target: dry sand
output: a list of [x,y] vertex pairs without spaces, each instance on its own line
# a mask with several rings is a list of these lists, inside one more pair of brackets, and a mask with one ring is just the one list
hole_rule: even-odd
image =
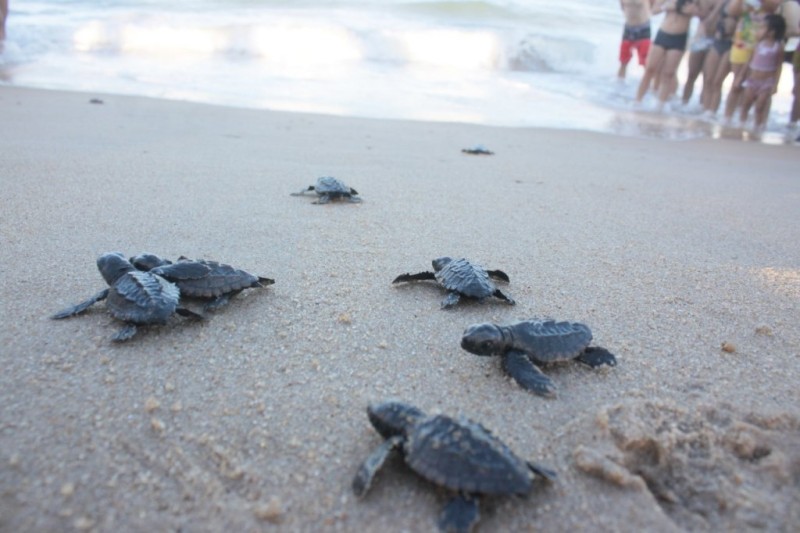
[[[788,532],[800,523],[800,181],[797,148],[728,141],[665,142],[574,132],[353,119],[277,113],[103,95],[104,104],[90,104],[88,95],[0,87],[0,178],[2,182],[0,437],[0,531],[431,531],[447,495],[391,460],[361,502],[352,496],[349,485],[359,463],[381,441],[364,416],[367,403],[394,396],[428,411],[469,416],[493,430],[520,455],[551,466],[561,477],[528,497],[485,500],[480,531],[710,531],[759,528]],[[277,280],[273,287],[245,292],[202,324],[176,318],[168,326],[147,328],[122,346],[109,341],[119,325],[100,304],[82,316],[55,322],[47,316],[105,286],[94,265],[97,255],[113,250],[218,259]],[[501,372],[499,359],[471,356],[459,347],[460,334],[469,323],[548,317],[589,323],[597,343],[617,353],[619,366],[599,371],[568,363],[547,370],[559,388],[559,398],[548,400],[524,392]],[[442,291],[430,284],[391,286],[395,275],[429,269],[432,257],[463,256],[511,275],[506,291],[518,305],[467,303],[447,312],[439,309]],[[363,204],[312,205],[311,198],[289,197],[322,175],[335,175],[362,193]],[[459,150],[479,142],[496,151],[495,157],[466,156]]]

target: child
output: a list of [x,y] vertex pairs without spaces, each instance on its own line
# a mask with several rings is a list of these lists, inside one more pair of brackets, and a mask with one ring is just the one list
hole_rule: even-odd
[[620,5],[625,17],[625,22],[619,55],[620,65],[617,78],[624,80],[628,64],[632,58],[634,49],[638,56],[639,64],[644,67],[651,42],[651,31],[650,22],[653,0],[620,0]]
[[754,106],[755,110],[755,132],[760,133],[765,128],[772,95],[777,85],[781,70],[783,58],[783,41],[786,31],[786,21],[781,15],[771,14],[765,17],[756,34],[757,42],[748,65],[747,78],[742,85],[744,89],[743,100],[740,115],[740,121],[745,124],[750,108]]
[[725,123],[730,123],[736,110],[740,105],[744,87],[743,83],[748,71],[747,67],[757,40],[756,29],[765,16],[775,13],[780,7],[783,0],[732,0],[728,6],[728,13],[739,18],[729,56],[730,69],[734,76],[732,84],[725,103]]

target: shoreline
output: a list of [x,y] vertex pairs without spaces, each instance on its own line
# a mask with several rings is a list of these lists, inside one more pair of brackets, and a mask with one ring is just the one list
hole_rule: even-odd
[[87,95],[90,99],[96,96],[109,98],[118,97],[141,98],[178,103],[203,105],[233,109],[328,117],[345,119],[402,121],[513,129],[544,129],[558,131],[591,132],[633,138],[656,139],[667,141],[708,140],[730,140],[775,145],[795,146],[797,142],[794,138],[797,132],[778,130],[768,130],[759,137],[755,137],[747,129],[732,125],[723,124],[719,119],[706,119],[697,114],[674,111],[664,113],[656,111],[646,102],[644,106],[636,107],[632,105],[616,107],[604,107],[596,103],[584,103],[594,114],[592,120],[586,120],[581,126],[492,124],[470,121],[424,118],[379,117],[366,115],[331,113],[313,111],[272,109],[239,104],[131,94],[11,85],[0,85],[4,88],[23,90],[61,92]]
[[[398,397],[430,413],[466,416],[485,425],[522,457],[556,469],[558,480],[525,498],[487,498],[477,530],[710,531],[754,527],[788,532],[797,520],[796,464],[800,464],[799,359],[800,270],[797,157],[794,147],[702,139],[677,143],[588,132],[339,117],[253,110],[134,97],[0,87],[5,197],[2,230],[0,396],[0,531],[155,529],[213,531],[396,531],[433,529],[447,494],[390,459],[363,500],[356,500],[349,486],[358,466],[381,441],[365,417],[367,403]],[[54,322],[48,315],[99,291],[104,284],[94,264],[97,255],[111,250],[220,260],[277,282],[267,288],[247,290],[200,324],[175,318],[118,346],[109,340],[119,326],[100,303],[81,316]],[[503,374],[498,358],[472,356],[458,346],[465,326],[484,321],[506,323],[535,316],[583,322],[591,326],[595,343],[617,354],[618,367],[592,370],[570,362],[545,369],[558,388],[557,399],[544,399],[523,391]],[[433,257],[459,255],[511,276],[501,289],[518,304],[464,302],[448,312],[438,309],[444,293],[429,283],[390,285],[395,275],[429,269]],[[312,198],[289,197],[322,175],[333,175],[359,191],[363,204],[312,205]],[[481,143],[496,155],[476,158],[460,151]]]

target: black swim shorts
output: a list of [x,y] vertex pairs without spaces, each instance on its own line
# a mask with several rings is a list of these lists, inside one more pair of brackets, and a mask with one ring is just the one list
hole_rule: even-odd
[[659,30],[653,43],[654,45],[659,46],[668,51],[671,50],[680,50],[682,51],[686,49],[688,38],[688,33],[674,34],[669,33]]

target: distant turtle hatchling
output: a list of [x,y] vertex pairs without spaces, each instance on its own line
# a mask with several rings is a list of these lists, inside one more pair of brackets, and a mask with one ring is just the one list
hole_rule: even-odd
[[328,176],[318,178],[315,185],[311,185],[297,193],[291,193],[292,196],[301,196],[308,192],[315,192],[318,198],[313,204],[325,204],[336,199],[345,198],[352,203],[359,203],[362,201],[355,189],[349,187],[339,180],[333,177]]
[[469,326],[464,332],[461,343],[462,348],[474,354],[487,356],[498,355],[502,357],[502,367],[521,387],[543,396],[554,396],[556,391],[554,383],[536,366],[558,361],[575,360],[593,368],[603,365],[616,366],[616,357],[604,348],[588,346],[593,336],[588,326],[580,323],[558,322],[551,320],[525,320],[506,326],[486,323]]
[[494,152],[482,145],[479,144],[472,147],[462,149],[462,152],[467,154],[474,155],[494,155]]
[[[117,342],[128,340],[136,334],[138,325],[165,324],[168,318],[174,313],[193,318],[202,318],[202,316],[179,306],[180,291],[176,285],[155,274],[138,270],[120,253],[112,252],[100,256],[97,261],[98,268],[109,287],[83,302],[56,313],[52,318],[61,319],[73,316],[85,311],[94,304],[107,298],[107,308],[113,317],[127,323],[112,339]],[[179,270],[186,276],[203,276],[210,270],[208,266],[195,263],[182,265]]]
[[[227,304],[231,298],[243,290],[249,288],[256,288],[274,284],[273,279],[253,275],[243,270],[237,269],[229,265],[207,260],[191,260],[181,256],[175,264],[171,262],[153,254],[145,253],[132,258],[131,263],[139,270],[148,271],[176,284],[180,290],[181,296],[208,300],[204,307],[204,311],[215,310]],[[193,274],[184,267],[191,264],[196,264],[206,266],[205,272],[199,275]]]
[[464,259],[453,259],[449,257],[440,257],[432,261],[434,272],[427,271],[414,274],[403,274],[394,279],[392,283],[428,280],[433,280],[437,282],[448,292],[441,305],[442,309],[451,307],[457,304],[462,296],[464,296],[482,301],[493,296],[505,301],[510,305],[514,305],[514,300],[504,294],[497,288],[492,279],[509,282],[509,276],[500,270],[486,270]]
[[352,482],[352,488],[357,497],[362,497],[367,493],[376,474],[393,450],[399,452],[409,468],[428,481],[452,491],[454,495],[442,510],[438,523],[442,531],[469,532],[479,518],[479,500],[480,496],[525,495],[531,493],[537,476],[552,481],[557,475],[550,469],[524,460],[516,456],[506,445],[480,424],[462,417],[455,419],[444,415],[428,416],[414,406],[399,402],[385,402],[371,405],[366,409],[370,422],[385,440],[362,464]]

